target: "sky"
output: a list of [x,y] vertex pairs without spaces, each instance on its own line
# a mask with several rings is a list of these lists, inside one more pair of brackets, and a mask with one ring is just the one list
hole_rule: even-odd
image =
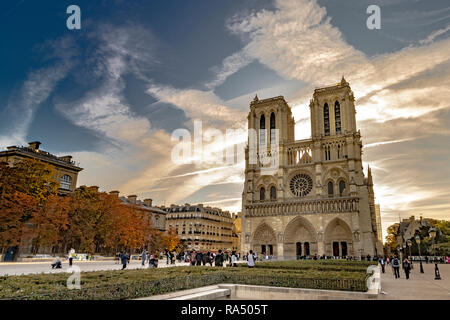
[[[450,6],[447,0],[197,0],[181,1],[121,0],[59,1],[4,0],[0,5],[0,149],[37,140],[43,143],[42,148],[57,155],[71,154],[84,170],[79,175],[78,185],[97,185],[104,191],[119,190],[122,195],[136,194],[140,199],[153,198],[156,205],[202,203],[236,212],[241,210],[244,163],[240,157],[229,163],[216,162],[218,156],[234,143],[244,144],[247,138],[246,127],[250,102],[257,93],[260,99],[283,95],[291,107],[296,121],[296,139],[310,138],[309,104],[314,88],[335,84],[345,75],[356,97],[357,125],[362,134],[364,168],[372,167],[376,201],[381,207],[383,234],[388,226],[412,215],[442,219],[450,219]],[[189,132],[193,142],[200,122],[205,138],[202,150],[194,148],[187,162],[174,161],[173,152],[180,145],[177,134]],[[81,30],[69,30],[66,25],[68,6],[74,4],[81,8]],[[379,5],[381,14],[381,29],[369,29],[366,24],[369,5]],[[229,129],[240,130],[231,138],[217,139]]]

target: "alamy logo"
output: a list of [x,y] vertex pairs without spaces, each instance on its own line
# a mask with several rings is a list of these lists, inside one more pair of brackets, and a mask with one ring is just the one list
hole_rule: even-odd
[[367,272],[368,274],[372,274],[367,280],[366,284],[369,291],[374,291],[378,292],[381,288],[381,276],[380,269],[378,266],[372,265],[367,268]]
[[81,10],[79,6],[75,5],[70,5],[67,9],[67,14],[71,14],[70,15],[67,20],[66,24],[68,29],[71,30],[80,30],[81,28]]
[[176,164],[199,164],[203,163],[221,165],[235,165],[245,161],[245,139],[248,135],[248,165],[257,165],[261,170],[261,175],[275,175],[279,168],[279,129],[271,129],[268,137],[268,130],[260,130],[259,135],[256,129],[249,128],[247,133],[245,129],[227,129],[225,133],[217,129],[210,128],[203,131],[202,121],[194,121],[194,132],[193,137],[187,129],[176,129],[172,134],[172,141],[178,142],[173,148],[171,154],[172,162]]
[[80,282],[81,278],[81,271],[79,266],[72,266],[66,271],[69,273],[73,273],[67,280],[67,288],[70,290],[75,290],[73,289],[81,290],[81,286]]
[[372,30],[375,29],[381,29],[381,10],[379,6],[375,5],[370,5],[367,9],[367,14],[371,14],[367,19],[366,24],[368,29]]

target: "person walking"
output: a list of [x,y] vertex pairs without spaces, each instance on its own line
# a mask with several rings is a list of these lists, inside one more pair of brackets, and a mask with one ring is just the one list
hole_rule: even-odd
[[73,260],[74,257],[76,256],[75,251],[72,247],[69,251],[68,255],[69,261],[69,266],[72,266]]
[[248,266],[249,268],[253,268],[255,265],[255,258],[252,250],[250,250],[248,255],[247,256]]
[[194,251],[191,252],[190,260],[190,264],[191,266],[195,266],[196,264],[196,252]]
[[209,252],[207,253],[203,253],[202,260],[202,265],[205,266],[208,262],[209,256]]
[[141,256],[142,263],[143,268],[145,265],[145,263],[147,259],[147,254],[145,248],[142,253],[142,258]]
[[394,274],[396,279],[399,278],[400,278],[400,274],[399,270],[400,266],[400,260],[395,256],[391,263],[394,270]]
[[379,260],[379,264],[380,264],[382,269],[382,273],[385,273],[385,261],[383,257],[380,257]]
[[411,265],[409,261],[405,258],[402,265],[403,268],[405,273],[406,279],[409,279],[410,269],[411,271]]
[[224,255],[223,257],[222,250],[219,249],[218,253],[215,257],[215,266],[218,267],[223,267]]
[[121,251],[120,257],[122,264],[122,269],[123,271],[126,267],[128,262],[129,257],[126,253],[122,253]]
[[198,253],[197,251],[196,258],[196,264],[197,266],[201,266],[203,258],[203,254],[200,250]]
[[237,267],[237,259],[236,252],[234,251],[232,251],[231,258],[231,266],[233,267]]
[[210,252],[207,253],[208,257],[208,262],[212,268],[213,260],[214,258],[212,253]]

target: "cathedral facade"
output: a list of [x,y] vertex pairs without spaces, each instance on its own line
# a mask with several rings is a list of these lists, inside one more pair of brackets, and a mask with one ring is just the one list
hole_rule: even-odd
[[[294,135],[295,122],[290,108],[282,96],[261,100],[256,97],[251,103],[248,118],[249,132],[256,132],[254,144],[250,140],[246,150],[245,180],[242,202],[242,222],[241,249],[244,254],[250,250],[284,259],[288,259],[303,256],[325,255],[330,256],[351,256],[355,257],[382,254],[382,246],[378,238],[379,232],[376,217],[372,176],[369,167],[367,177],[363,174],[361,134],[356,125],[354,95],[349,85],[343,77],[341,82],[332,86],[316,89],[310,102],[311,139],[303,140],[295,140]],[[266,170],[266,157],[277,158],[275,170]],[[256,153],[256,161],[252,158]]]

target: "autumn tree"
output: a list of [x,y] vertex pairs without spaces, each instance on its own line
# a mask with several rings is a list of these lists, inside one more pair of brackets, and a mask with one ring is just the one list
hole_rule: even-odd
[[31,221],[34,215],[38,213],[48,198],[55,195],[59,184],[53,179],[54,173],[52,166],[37,160],[29,159],[25,159],[11,166],[6,163],[0,163],[0,245],[3,249],[9,246],[18,246],[22,240],[26,240],[32,233],[33,225]]
[[177,233],[175,229],[172,228],[172,229],[167,230],[166,234],[163,234],[162,237],[162,242],[165,248],[169,250],[170,251],[172,251],[178,248],[180,244],[180,240]]

